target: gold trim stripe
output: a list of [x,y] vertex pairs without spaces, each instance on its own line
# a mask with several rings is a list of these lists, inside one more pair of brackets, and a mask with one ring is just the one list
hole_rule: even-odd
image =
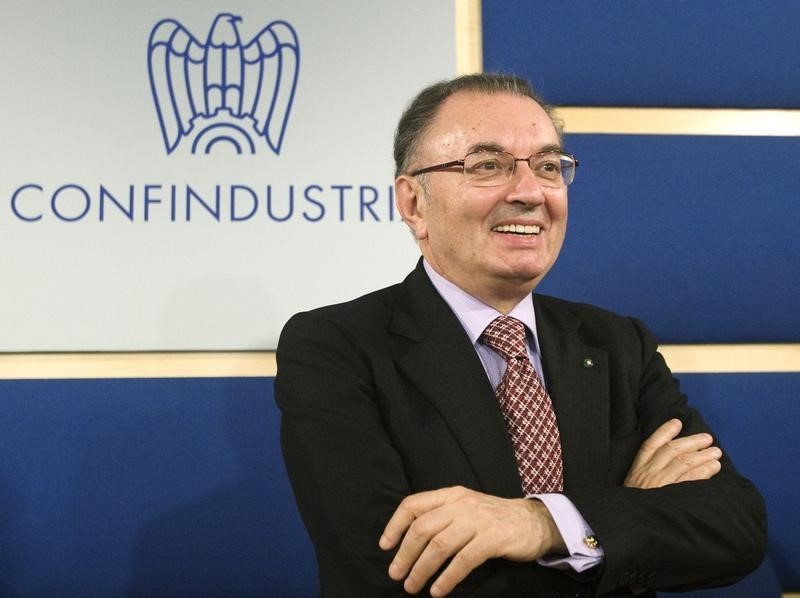
[[565,123],[566,133],[603,134],[680,135],[739,136],[762,136],[793,137],[800,136],[800,110],[742,109],[658,108],[584,107],[561,107],[556,110]]
[[482,17],[480,0],[455,0],[455,9],[456,27],[455,32],[456,40],[456,70],[458,75],[482,72],[483,64],[482,35]]
[[[144,378],[271,377],[277,373],[277,367],[274,352],[254,351],[250,352],[177,352],[155,353],[70,353],[0,354],[0,379],[65,379]],[[674,373],[740,373],[763,372],[800,372],[800,343],[794,344],[696,345],[664,345],[660,349]]]
[[277,370],[275,352],[187,352],[115,353],[48,353],[0,354],[0,379],[39,379],[168,378],[239,377],[274,376]]
[[800,344],[722,344],[718,345],[666,345],[659,348],[674,373],[717,373],[800,372]]

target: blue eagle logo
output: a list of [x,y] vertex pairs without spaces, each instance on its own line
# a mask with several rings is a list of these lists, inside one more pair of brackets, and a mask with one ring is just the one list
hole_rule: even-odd
[[228,13],[220,13],[214,20],[204,44],[175,19],[163,19],[156,24],[151,33],[148,46],[148,61],[150,84],[167,154],[171,154],[182,144],[188,146],[192,154],[200,153],[209,154],[216,145],[232,145],[237,154],[254,153],[264,141],[275,154],[279,154],[295,92],[299,67],[299,47],[296,33],[288,22],[278,20],[267,25],[248,43],[243,43],[236,25],[242,18]]

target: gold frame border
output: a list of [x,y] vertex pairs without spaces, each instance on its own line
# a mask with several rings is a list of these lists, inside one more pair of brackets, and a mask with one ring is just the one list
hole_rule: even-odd
[[201,378],[224,377],[273,377],[277,371],[275,353],[270,351],[237,351],[233,352],[160,352],[68,353],[12,353],[0,354],[0,380],[43,379],[113,379],[136,378]]
[[660,350],[674,373],[777,373],[783,372],[794,373],[800,372],[800,342],[789,344],[727,344],[705,345],[661,345]]
[[455,0],[455,31],[456,53],[456,71],[458,75],[483,72],[482,22],[481,0]]
[[[165,352],[143,353],[0,353],[0,380],[162,378],[253,377],[274,377],[277,371],[275,353],[271,351],[245,351],[239,352]],[[715,373],[800,372],[800,343],[794,344],[698,345],[664,345],[660,349],[674,373]]]
[[564,121],[567,134],[670,135],[747,136],[800,137],[800,110],[746,109],[652,108],[598,107],[558,107],[557,112]]

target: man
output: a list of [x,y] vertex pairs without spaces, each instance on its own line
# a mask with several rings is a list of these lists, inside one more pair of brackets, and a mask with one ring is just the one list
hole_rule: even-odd
[[346,303],[296,315],[287,324],[279,341],[276,397],[283,414],[281,443],[299,507],[316,548],[324,596],[371,596],[426,592],[432,595],[509,596],[653,595],[653,590],[731,583],[759,565],[765,550],[765,514],[761,496],[720,451],[699,414],[687,405],[647,330],[639,322],[592,307],[532,294],[558,257],[567,226],[567,186],[575,175],[577,160],[562,150],[560,130],[551,112],[524,81],[505,75],[471,75],[433,85],[420,93],[402,116],[395,139],[397,208],[418,242],[423,258],[404,282]]

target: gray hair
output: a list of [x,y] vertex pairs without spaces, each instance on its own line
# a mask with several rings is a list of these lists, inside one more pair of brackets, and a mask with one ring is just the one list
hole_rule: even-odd
[[555,127],[560,139],[563,132],[563,123],[555,116],[554,108],[545,102],[526,80],[513,75],[494,73],[477,73],[457,77],[453,79],[440,81],[425,88],[414,98],[402,114],[395,133],[394,144],[395,177],[405,173],[418,148],[419,142],[431,125],[439,108],[448,97],[460,91],[470,91],[490,95],[498,93],[508,93],[533,99],[545,110]]

